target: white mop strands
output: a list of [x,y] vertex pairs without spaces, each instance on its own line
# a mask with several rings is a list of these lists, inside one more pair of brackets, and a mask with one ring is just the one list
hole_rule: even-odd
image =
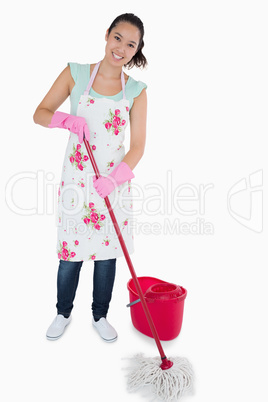
[[160,366],[161,362],[161,357],[149,358],[145,358],[143,354],[139,354],[131,359],[133,363],[133,368],[128,376],[128,391],[135,391],[144,386],[151,386],[152,390],[156,397],[165,402],[178,401],[184,394],[189,393],[193,390],[193,370],[189,361],[185,358],[178,357],[168,359],[173,362],[173,366],[166,370],[162,370]]

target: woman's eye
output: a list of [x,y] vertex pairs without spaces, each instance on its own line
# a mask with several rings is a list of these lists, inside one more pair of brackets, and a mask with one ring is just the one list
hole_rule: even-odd
[[116,41],[117,40],[119,40],[121,39],[117,36],[115,36]]
[[128,45],[133,48],[135,47],[131,44]]

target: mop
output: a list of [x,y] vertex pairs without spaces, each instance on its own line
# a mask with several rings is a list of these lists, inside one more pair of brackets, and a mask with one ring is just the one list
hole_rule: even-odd
[[[144,386],[151,386],[155,395],[164,401],[168,402],[173,400],[177,400],[184,394],[192,390],[193,382],[193,370],[189,361],[185,358],[177,357],[168,359],[165,354],[163,349],[156,329],[146,302],[140,285],[118,224],[110,202],[107,195],[104,199],[116,232],[138,294],[146,317],[159,352],[160,357],[150,358],[145,358],[141,353],[132,359],[133,363],[133,367],[128,377],[128,391],[135,391]],[[94,171],[97,179],[101,176],[88,141],[84,137],[84,142]]]

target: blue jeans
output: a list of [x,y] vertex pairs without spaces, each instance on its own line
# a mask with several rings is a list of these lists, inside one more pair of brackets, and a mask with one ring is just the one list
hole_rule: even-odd
[[[93,295],[92,312],[95,319],[98,319],[102,317],[106,317],[111,299],[115,276],[116,266],[116,259],[111,259],[107,260],[102,260],[94,261],[93,288]],[[70,315],[73,308],[73,303],[78,285],[80,272],[83,262],[83,261],[76,262],[60,260],[57,279],[57,302],[56,306],[58,314],[63,314],[66,318]]]

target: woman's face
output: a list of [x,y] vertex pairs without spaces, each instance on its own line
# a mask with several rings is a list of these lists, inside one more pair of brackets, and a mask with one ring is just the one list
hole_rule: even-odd
[[108,37],[108,30],[107,30],[105,38],[107,42],[105,49],[105,54],[108,59],[113,65],[122,66],[130,61],[133,57],[137,51],[140,39],[140,34],[139,29],[135,26],[129,23],[125,22],[120,22],[117,26],[112,29]]

